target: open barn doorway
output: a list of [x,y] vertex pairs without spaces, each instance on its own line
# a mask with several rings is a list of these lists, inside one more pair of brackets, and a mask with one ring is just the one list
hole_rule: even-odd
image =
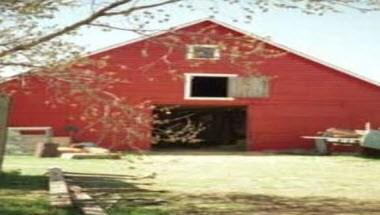
[[215,107],[193,106],[157,106],[154,111],[154,119],[152,137],[153,135],[153,142],[152,146],[153,150],[193,150],[198,149],[202,150],[225,151],[242,151],[246,150],[246,107]]

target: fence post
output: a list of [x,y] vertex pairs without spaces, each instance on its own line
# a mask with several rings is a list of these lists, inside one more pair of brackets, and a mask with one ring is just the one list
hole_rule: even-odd
[[9,96],[2,94],[0,94],[0,173],[2,170],[4,157],[5,153],[7,138],[7,132],[8,116],[10,100]]

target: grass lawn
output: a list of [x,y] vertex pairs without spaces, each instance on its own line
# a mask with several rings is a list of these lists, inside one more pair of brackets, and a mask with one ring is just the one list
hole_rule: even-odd
[[[40,159],[32,157],[8,156],[5,161],[5,170],[19,170],[22,174],[9,176],[17,179],[6,179],[2,176],[0,183],[0,214],[12,215],[17,214],[76,214],[75,211],[52,210],[47,203],[45,178],[41,177],[47,168],[58,166],[70,172],[93,173],[88,175],[74,175],[70,180],[86,189],[104,207],[112,214],[131,214],[135,215],[146,214],[232,214],[237,215],[260,214],[288,214],[292,215],[311,214],[380,214],[380,160],[348,156],[307,156],[285,155],[262,155],[243,153],[156,153],[137,159],[128,155],[122,160],[80,160]],[[98,175],[94,173],[115,175]]]

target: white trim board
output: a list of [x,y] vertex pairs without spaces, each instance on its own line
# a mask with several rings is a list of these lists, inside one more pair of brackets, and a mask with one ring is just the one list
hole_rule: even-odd
[[232,77],[236,77],[239,75],[235,74],[215,73],[184,73],[185,78],[184,79],[184,99],[187,100],[213,100],[228,101],[232,101],[236,99],[232,97],[192,97],[191,94],[191,83],[192,77],[196,76],[199,77],[225,77],[227,78]]
[[[189,60],[208,60],[213,61],[220,60],[221,55],[220,53],[221,51],[219,46],[218,45],[204,44],[189,44],[185,46],[187,47],[186,50],[187,50],[186,57]],[[203,58],[195,57],[194,54],[194,48],[196,48],[197,47],[214,48],[214,56],[210,58]]]
[[183,28],[189,27],[196,24],[206,21],[209,21],[214,22],[211,20],[206,18],[204,19],[199,19],[192,22],[190,22],[170,28],[166,30],[163,30],[152,33],[146,36],[143,36],[129,40],[109,46],[90,52],[87,56],[95,55],[96,54],[117,48],[127,45],[143,41],[144,40],[154,37],[155,37],[171,32],[176,31]]
[[171,32],[197,24],[205,21],[209,21],[221,26],[232,30],[242,34],[247,35],[253,38],[264,42],[270,45],[301,57],[314,62],[333,69],[337,71],[366,82],[376,86],[380,87],[380,82],[375,81],[353,72],[349,71],[348,70],[332,64],[311,56],[302,52],[292,49],[284,45],[273,42],[268,39],[246,31],[231,25],[224,22],[208,18],[203,18],[205,19],[200,19],[190,22],[171,28],[167,30],[157,32],[149,35],[134,39],[121,43],[120,43],[97,50],[93,52],[91,52],[86,56],[90,56],[116,48],[124,46],[130,44],[138,42],[154,37],[162,35],[166,33]]

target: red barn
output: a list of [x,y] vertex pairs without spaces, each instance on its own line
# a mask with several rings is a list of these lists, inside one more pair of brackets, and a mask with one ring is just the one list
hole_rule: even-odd
[[[97,72],[114,71],[117,77],[128,80],[128,83],[115,85],[112,92],[136,104],[146,101],[157,107],[177,106],[170,115],[201,114],[196,120],[208,125],[207,129],[199,134],[201,138],[214,143],[220,142],[239,141],[244,142],[247,150],[271,150],[308,149],[312,147],[312,142],[299,138],[304,135],[311,135],[330,127],[353,128],[362,128],[366,122],[371,122],[373,127],[380,127],[380,88],[378,83],[367,80],[359,76],[288,48],[251,35],[222,23],[207,20],[176,28],[170,31],[115,46],[93,54],[89,57],[96,59],[108,57],[108,64]],[[31,81],[30,94],[20,93],[13,94],[10,122],[11,126],[52,126],[56,135],[67,135],[67,125],[78,125],[80,130],[82,124],[77,114],[80,110],[67,104],[53,108],[46,106],[45,102],[53,93],[45,88],[43,81]],[[141,149],[148,150],[153,146],[151,136],[154,129],[154,125],[142,131],[147,134],[134,144]],[[86,131],[76,138],[81,141],[98,141],[100,133]],[[245,54],[239,57],[233,56],[243,53],[250,53],[251,49],[266,46],[268,57],[256,50],[254,55]],[[233,40],[237,38],[249,38],[258,42],[255,47]],[[101,140],[103,145],[111,146],[113,139],[107,138]],[[194,36],[200,32],[213,34],[201,38]],[[145,112],[152,117],[155,110],[147,107]]]

